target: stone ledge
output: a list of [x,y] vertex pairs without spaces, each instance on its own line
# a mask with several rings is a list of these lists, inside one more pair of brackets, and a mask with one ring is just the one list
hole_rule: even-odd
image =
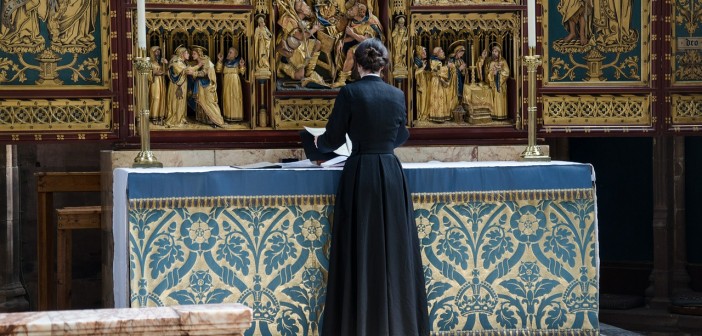
[[252,309],[240,304],[203,304],[166,307],[109,309],[32,312],[5,314],[0,314],[0,335],[23,335],[40,336],[81,335],[185,335],[191,336],[204,335],[242,335],[252,324]]
[[[204,166],[226,166],[252,164],[258,162],[279,162],[283,159],[304,159],[305,155],[303,149],[204,149],[200,150],[158,150],[152,151],[157,160],[167,167]],[[459,146],[421,146],[415,147],[405,146],[396,148],[395,152],[401,162],[427,162],[432,161],[455,162],[467,161],[471,162],[480,161],[520,161],[520,154],[526,149],[526,145],[479,146],[475,145]],[[131,167],[139,150],[126,150],[124,151],[104,151],[101,155],[101,169],[110,171],[116,168],[127,168]],[[546,156],[549,152],[548,146],[540,146]]]

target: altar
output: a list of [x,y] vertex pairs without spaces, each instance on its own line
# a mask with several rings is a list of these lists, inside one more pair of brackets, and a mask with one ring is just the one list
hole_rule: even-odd
[[[114,171],[113,237],[114,243],[113,274],[115,307],[135,307],[214,303],[242,303],[254,309],[254,324],[246,335],[297,335],[318,334],[323,310],[334,197],[341,169],[239,169],[221,166],[154,169],[118,169]],[[431,327],[434,334],[487,335],[529,332],[536,334],[558,332],[569,335],[598,335],[598,318],[599,272],[595,178],[591,165],[568,162],[531,163],[517,162],[458,162],[454,163],[409,163],[403,165],[411,188],[424,265]]]

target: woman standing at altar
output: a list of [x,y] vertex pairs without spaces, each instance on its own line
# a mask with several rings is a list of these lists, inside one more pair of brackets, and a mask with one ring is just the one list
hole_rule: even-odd
[[341,88],[338,94],[324,133],[314,140],[321,152],[331,152],[345,142],[347,133],[352,142],[352,152],[345,163],[335,201],[325,309],[322,324],[322,336],[367,335],[429,335],[428,309],[420,248],[409,188],[400,162],[393,151],[409,138],[404,92],[382,81],[380,73],[389,63],[388,52],[379,39],[369,38],[358,45],[353,55],[361,79]]

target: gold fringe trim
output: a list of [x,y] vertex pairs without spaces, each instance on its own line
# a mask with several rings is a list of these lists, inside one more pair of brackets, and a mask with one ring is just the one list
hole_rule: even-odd
[[491,203],[498,202],[528,200],[543,200],[547,199],[563,201],[581,199],[594,199],[595,193],[593,188],[587,189],[559,189],[537,190],[509,190],[497,191],[475,192],[460,192],[438,193],[412,193],[413,202],[418,204],[427,203],[457,203],[480,202],[487,202]]
[[[129,210],[144,209],[178,208],[193,207],[240,207],[263,206],[312,205],[329,205],[334,204],[335,195],[269,195],[265,196],[231,196],[209,197],[186,197],[133,199],[129,201]],[[512,190],[477,192],[418,193],[412,193],[413,202],[418,204],[435,203],[453,203],[486,202],[493,203],[498,202],[528,200],[542,200],[547,199],[563,201],[564,200],[593,199],[595,194],[594,188],[587,189],[560,189],[538,190]]]
[[210,197],[193,197],[153,198],[133,199],[129,201],[129,210],[148,209],[163,209],[180,208],[203,207],[257,207],[262,206],[269,207],[273,207],[295,205],[329,205],[334,204],[335,195],[268,195],[264,196],[232,196]]
[[524,329],[510,329],[508,330],[491,330],[469,331],[447,331],[431,332],[431,336],[550,336],[554,335],[563,336],[595,336],[600,335],[599,329],[544,329],[540,330]]

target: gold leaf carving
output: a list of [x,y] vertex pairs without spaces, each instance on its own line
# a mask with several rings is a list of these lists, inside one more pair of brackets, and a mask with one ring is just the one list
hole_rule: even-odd
[[278,129],[299,129],[303,126],[308,126],[323,127],[331,112],[335,99],[323,99],[278,99],[274,101],[274,127]]
[[571,96],[565,95],[557,96],[543,96],[543,118],[544,126],[593,126],[597,125],[618,126],[626,125],[631,126],[650,126],[652,122],[650,107],[651,96],[645,96],[623,95],[622,96],[604,95],[593,96],[589,95]]
[[0,131],[30,130],[35,131],[50,131],[109,130],[111,125],[111,99],[65,99],[45,100],[41,99],[31,100],[22,100],[8,99],[0,101]]

